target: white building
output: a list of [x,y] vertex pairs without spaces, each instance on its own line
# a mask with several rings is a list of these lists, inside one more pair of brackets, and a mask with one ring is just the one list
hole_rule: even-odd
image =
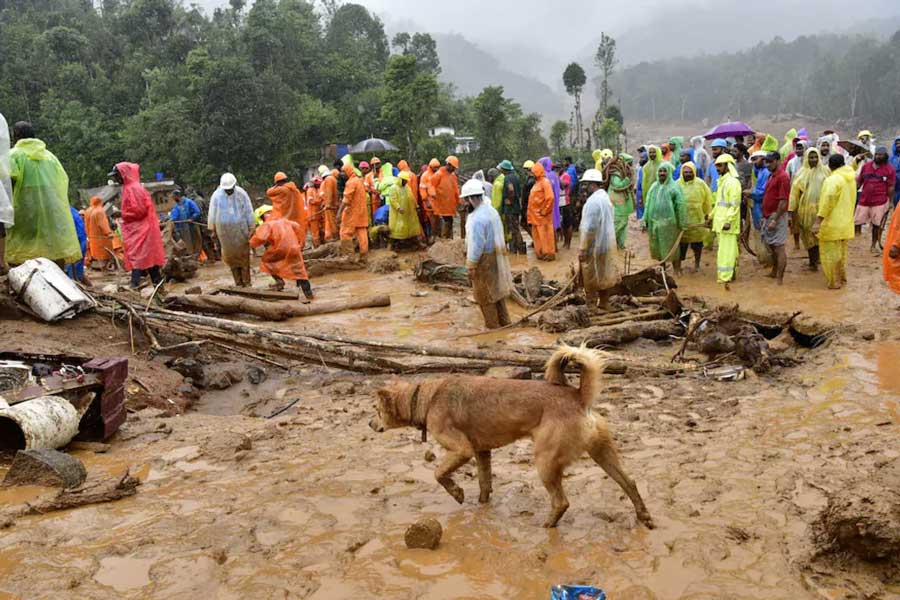
[[454,154],[466,154],[476,152],[479,148],[479,143],[474,137],[468,136],[457,136],[455,130],[450,127],[439,127],[429,129],[429,136],[433,138],[448,135],[454,138],[455,146]]

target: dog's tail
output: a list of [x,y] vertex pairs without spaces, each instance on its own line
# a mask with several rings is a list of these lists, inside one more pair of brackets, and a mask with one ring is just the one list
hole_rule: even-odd
[[601,378],[606,366],[606,361],[600,353],[585,346],[575,347],[562,344],[554,353],[548,361],[545,368],[544,378],[547,382],[557,385],[568,385],[565,376],[565,370],[568,364],[574,362],[581,366],[580,398],[583,406],[586,410],[592,405],[600,390],[601,384]]

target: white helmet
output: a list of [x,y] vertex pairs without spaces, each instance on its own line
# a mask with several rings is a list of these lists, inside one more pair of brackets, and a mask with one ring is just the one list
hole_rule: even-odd
[[596,169],[587,169],[580,180],[584,182],[602,183],[603,179],[602,175],[600,171]]
[[465,198],[473,196],[484,196],[484,187],[482,182],[473,178],[464,184],[461,193],[461,197]]
[[220,187],[226,190],[231,190],[236,186],[237,182],[235,175],[231,173],[226,173],[221,176],[220,181]]

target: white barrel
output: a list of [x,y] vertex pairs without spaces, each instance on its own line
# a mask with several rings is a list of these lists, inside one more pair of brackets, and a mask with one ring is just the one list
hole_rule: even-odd
[[9,449],[56,449],[67,445],[78,433],[80,416],[74,406],[65,399],[54,396],[46,396],[19,403],[6,408],[0,408],[0,430],[4,439],[0,439],[0,448]]
[[64,318],[70,318],[79,312],[94,305],[93,301],[53,262],[45,258],[35,258],[27,261],[21,265],[10,270],[8,276],[10,287],[38,316],[48,322]]

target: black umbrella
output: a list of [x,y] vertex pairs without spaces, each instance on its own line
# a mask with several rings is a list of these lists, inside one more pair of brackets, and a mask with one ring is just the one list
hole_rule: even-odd
[[369,138],[356,144],[349,149],[349,152],[354,154],[359,153],[395,151],[400,149],[386,140],[378,138]]

